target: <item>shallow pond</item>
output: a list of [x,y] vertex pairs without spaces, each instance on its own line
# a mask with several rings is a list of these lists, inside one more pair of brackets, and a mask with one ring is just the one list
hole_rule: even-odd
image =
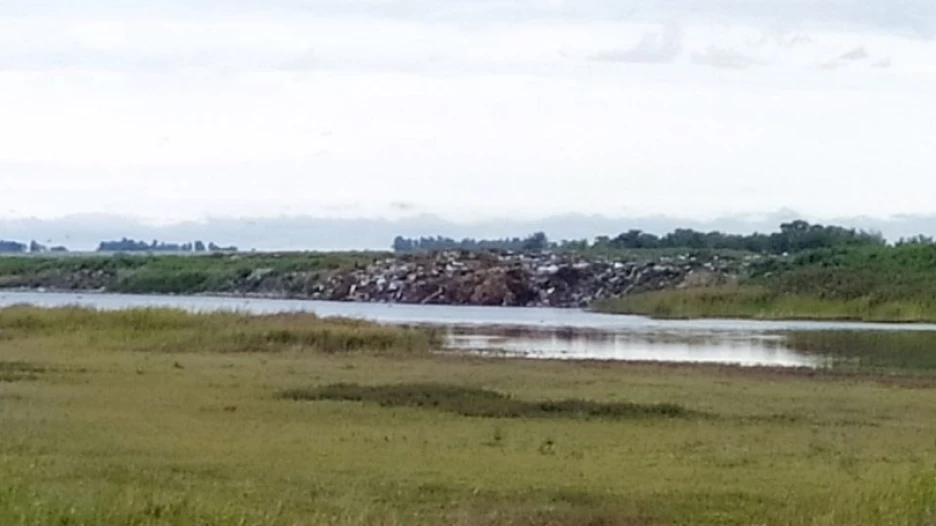
[[731,320],[656,320],[638,316],[607,315],[572,309],[477,307],[425,305],[402,305],[194,296],[157,296],[77,293],[0,292],[0,307],[18,304],[30,304],[47,307],[79,305],[103,309],[120,309],[138,307],[172,307],[195,311],[235,310],[253,313],[313,312],[321,316],[351,317],[396,324],[426,324],[446,327],[448,346],[452,350],[513,355],[537,358],[664,361],[752,365],[820,367],[835,364],[855,364],[863,366],[931,368],[936,368],[936,324],[887,324],[831,322]]

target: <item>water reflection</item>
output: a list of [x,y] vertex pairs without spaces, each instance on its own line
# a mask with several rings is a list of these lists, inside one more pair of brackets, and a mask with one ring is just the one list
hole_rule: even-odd
[[820,358],[828,364],[841,368],[879,372],[898,371],[896,370],[923,372],[936,370],[936,332],[890,331],[866,331],[862,332],[840,331],[798,331],[784,334],[785,345],[799,353]]
[[826,364],[825,356],[793,350],[788,347],[783,336],[766,334],[714,333],[621,333],[529,331],[525,334],[514,331],[508,334],[467,333],[463,330],[451,330],[448,334],[448,348],[481,353],[501,353],[505,355],[533,358],[650,361],[734,364],[748,366],[817,367]]
[[106,310],[139,307],[170,307],[202,312],[230,310],[262,314],[285,312],[313,312],[321,316],[343,316],[404,325],[426,325],[448,327],[449,348],[477,352],[498,352],[534,358],[624,360],[721,363],[794,367],[836,366],[880,370],[906,369],[919,370],[936,370],[936,325],[833,322],[732,320],[657,320],[636,316],[604,315],[573,309],[475,307],[428,305],[398,305],[245,298],[223,298],[200,296],[153,296],[85,293],[48,293],[0,291],[0,307],[18,304],[30,304],[48,307],[78,305]]
[[159,296],[92,293],[17,292],[0,290],[0,307],[18,304],[30,304],[48,307],[75,305],[107,310],[146,307],[169,307],[195,311],[239,311],[258,314],[286,312],[313,312],[321,316],[339,316],[366,319],[385,323],[414,324],[421,323],[476,328],[497,325],[530,328],[556,329],[566,327],[578,330],[589,329],[609,332],[632,331],[651,333],[671,331],[714,331],[746,334],[781,331],[816,331],[837,330],[860,331],[936,331],[936,324],[894,324],[849,322],[710,319],[680,320],[660,320],[637,316],[601,314],[575,309],[430,305],[404,305],[279,299],[196,296]]

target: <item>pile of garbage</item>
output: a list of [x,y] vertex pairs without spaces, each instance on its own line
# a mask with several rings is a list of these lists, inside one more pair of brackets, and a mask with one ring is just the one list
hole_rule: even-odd
[[708,285],[726,282],[742,271],[745,262],[735,259],[726,259],[713,256],[705,260],[692,256],[664,257],[648,260],[631,260],[550,253],[536,254],[501,252],[436,252],[397,256],[336,273],[310,291],[311,298],[343,301],[465,305],[584,307],[596,300],[650,290]]
[[[720,284],[733,279],[749,270],[752,256],[737,258],[712,255],[704,257],[689,255],[633,259],[564,253],[537,253],[447,251],[403,254],[369,261],[335,271],[296,268],[285,270],[258,266],[227,280],[197,283],[197,293],[222,295],[392,303],[504,306],[586,307],[596,300],[651,290]],[[104,268],[92,269],[66,267],[19,275],[0,276],[0,288],[18,288],[30,290],[92,290],[143,293],[191,293],[190,274],[176,279],[154,278],[136,269],[109,265]]]

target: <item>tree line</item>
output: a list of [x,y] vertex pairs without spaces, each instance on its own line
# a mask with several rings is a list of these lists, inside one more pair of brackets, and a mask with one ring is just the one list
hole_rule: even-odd
[[468,238],[460,240],[439,236],[433,237],[407,238],[398,235],[394,240],[392,246],[393,251],[397,253],[424,252],[447,250],[456,250],[479,251],[502,250],[521,252],[530,251],[541,251],[552,248],[553,244],[549,242],[547,236],[540,231],[524,238],[483,239],[479,240]]
[[41,244],[34,240],[27,244],[14,241],[4,240],[0,240],[0,253],[32,253],[55,252],[67,252],[67,248],[60,246],[53,246],[49,247],[45,245]]
[[[606,252],[618,250],[648,249],[733,250],[776,255],[801,252],[813,249],[852,246],[880,246],[888,244],[881,234],[836,226],[827,226],[799,220],[781,224],[778,231],[773,233],[731,234],[716,231],[704,232],[688,229],[678,229],[661,236],[635,229],[613,236],[599,236],[594,239],[551,241],[542,231],[523,238],[485,239],[466,238],[459,240],[441,236],[431,237],[409,238],[398,236],[394,239],[392,249],[399,253],[447,250],[470,250],[542,251],[547,250],[585,252]],[[921,242],[915,237],[913,242]],[[910,240],[900,240],[904,244]]]
[[194,252],[198,253],[211,252],[235,252],[238,250],[236,246],[220,246],[210,241],[207,245],[201,241],[181,243],[171,243],[161,242],[155,239],[150,242],[123,238],[115,241],[102,241],[97,248],[97,252]]
[[[127,238],[123,238],[119,240],[102,241],[97,248],[97,252],[193,252],[197,253],[214,252],[238,252],[237,246],[220,246],[212,242],[206,244],[201,241],[178,243],[168,243],[155,240],[150,242],[135,240]],[[15,241],[5,240],[0,240],[0,252],[9,254],[26,253],[68,252],[67,248],[63,246],[47,246],[39,243],[34,240],[27,244]]]

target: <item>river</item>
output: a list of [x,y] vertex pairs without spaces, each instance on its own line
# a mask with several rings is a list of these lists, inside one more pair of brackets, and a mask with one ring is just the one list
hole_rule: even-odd
[[744,365],[795,366],[817,367],[825,364],[824,356],[794,350],[786,345],[784,334],[799,331],[879,331],[936,331],[935,324],[890,324],[842,322],[734,320],[716,319],[694,320],[657,320],[639,316],[608,315],[573,309],[412,305],[194,296],[157,296],[84,293],[0,292],[0,307],[23,304],[51,307],[75,305],[107,310],[141,307],[171,307],[200,312],[226,310],[262,314],[285,312],[311,312],[324,317],[336,316],[357,318],[392,324],[427,324],[448,327],[448,348],[464,351],[516,355],[537,358],[624,360],[725,363]]

